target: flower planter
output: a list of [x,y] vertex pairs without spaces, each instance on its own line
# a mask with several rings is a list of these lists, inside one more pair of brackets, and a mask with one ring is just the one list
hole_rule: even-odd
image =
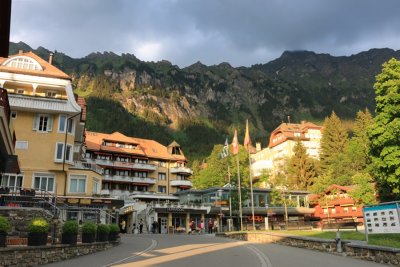
[[83,233],[82,234],[82,243],[94,243],[96,241],[95,234]]
[[5,232],[0,232],[0,247],[6,247],[7,239],[7,233]]
[[43,246],[47,244],[47,233],[28,233],[28,246]]
[[62,244],[75,245],[77,244],[77,235],[65,233],[63,233],[62,236],[62,240],[61,242]]

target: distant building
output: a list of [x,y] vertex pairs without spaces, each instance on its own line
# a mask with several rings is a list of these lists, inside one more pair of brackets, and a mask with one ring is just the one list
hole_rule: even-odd
[[338,223],[355,222],[361,224],[365,221],[363,219],[362,206],[357,206],[354,200],[348,193],[352,190],[352,186],[341,186],[334,184],[328,187],[324,193],[324,197],[319,199],[317,195],[309,195],[310,204],[315,210],[313,217],[316,219],[321,221],[321,226],[331,222],[331,224]]
[[291,123],[283,123],[280,125],[271,133],[268,147],[264,149],[259,149],[256,153],[252,155],[253,162],[252,166],[253,176],[257,177],[261,175],[263,171],[274,173],[278,172],[283,166],[286,159],[290,158],[293,154],[293,149],[298,141],[302,142],[302,143],[307,150],[308,155],[313,158],[319,159],[320,142],[322,135],[322,127],[309,122],[303,121],[299,124]]
[[87,164],[81,161],[84,148],[85,104],[83,99],[79,99],[74,96],[71,83],[71,78],[52,64],[53,54],[47,62],[34,53],[21,51],[17,54],[4,58],[0,58],[0,86],[7,90],[10,106],[11,123],[15,129],[16,137],[15,151],[20,161],[21,172],[5,172],[1,179],[1,185],[10,187],[15,191],[22,189],[32,189],[44,193],[61,196],[88,197],[100,193],[101,181],[101,169],[94,165]]
[[86,152],[85,157],[87,162],[99,165],[103,168],[103,178],[101,195],[105,196],[120,197],[127,197],[132,194],[151,193],[161,195],[169,195],[192,187],[192,183],[189,178],[192,174],[192,170],[186,166],[187,160],[179,144],[172,142],[169,146],[165,146],[153,140],[125,136],[117,131],[111,134],[92,132],[87,131],[86,134]]

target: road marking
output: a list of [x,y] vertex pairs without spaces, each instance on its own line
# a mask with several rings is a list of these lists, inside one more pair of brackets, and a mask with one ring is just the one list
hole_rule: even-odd
[[246,247],[254,253],[256,254],[260,261],[261,265],[261,267],[272,267],[272,264],[269,259],[265,254],[255,247],[250,245],[245,245]]
[[110,267],[110,266],[118,264],[123,262],[127,260],[133,259],[142,255],[154,249],[157,245],[157,241],[153,239],[152,238],[152,243],[149,247],[142,251],[135,254],[135,255],[127,257],[122,259],[108,264],[101,267]]

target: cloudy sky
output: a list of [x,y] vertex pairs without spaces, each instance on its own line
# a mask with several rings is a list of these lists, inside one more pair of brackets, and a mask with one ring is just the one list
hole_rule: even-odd
[[11,41],[16,42],[22,41],[34,48],[42,46],[50,50],[57,50],[75,58],[83,57],[92,52],[111,51],[118,54],[130,53],[145,61],[157,61],[165,59],[181,67],[188,66],[198,61],[209,66],[227,61],[233,66],[249,66],[259,63],[265,63],[278,57],[286,50],[309,50],[321,53],[328,53],[336,56],[349,55],[370,49],[387,47],[400,50],[400,0],[394,0],[161,0],[12,0]]

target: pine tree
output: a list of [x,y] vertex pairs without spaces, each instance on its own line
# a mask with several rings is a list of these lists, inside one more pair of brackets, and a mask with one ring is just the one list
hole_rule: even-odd
[[313,183],[316,175],[315,167],[312,159],[308,156],[307,151],[302,142],[298,141],[294,147],[294,155],[289,159],[287,167],[287,179],[288,185],[290,189],[304,190],[308,190]]
[[374,86],[376,97],[376,115],[374,119],[374,123],[368,132],[370,143],[369,153],[371,157],[373,174],[375,179],[379,185],[379,194],[381,198],[387,198],[391,199],[399,197],[400,189],[400,98],[400,60],[392,59],[383,64],[383,69],[381,73],[376,76],[376,82]]
[[346,176],[346,171],[345,166],[343,166],[344,153],[348,145],[348,136],[347,132],[343,126],[341,121],[339,117],[333,111],[331,115],[325,119],[323,127],[324,127],[322,136],[321,140],[320,161],[321,170],[325,175],[329,174],[333,175],[333,179],[335,183],[342,184],[349,180]]

